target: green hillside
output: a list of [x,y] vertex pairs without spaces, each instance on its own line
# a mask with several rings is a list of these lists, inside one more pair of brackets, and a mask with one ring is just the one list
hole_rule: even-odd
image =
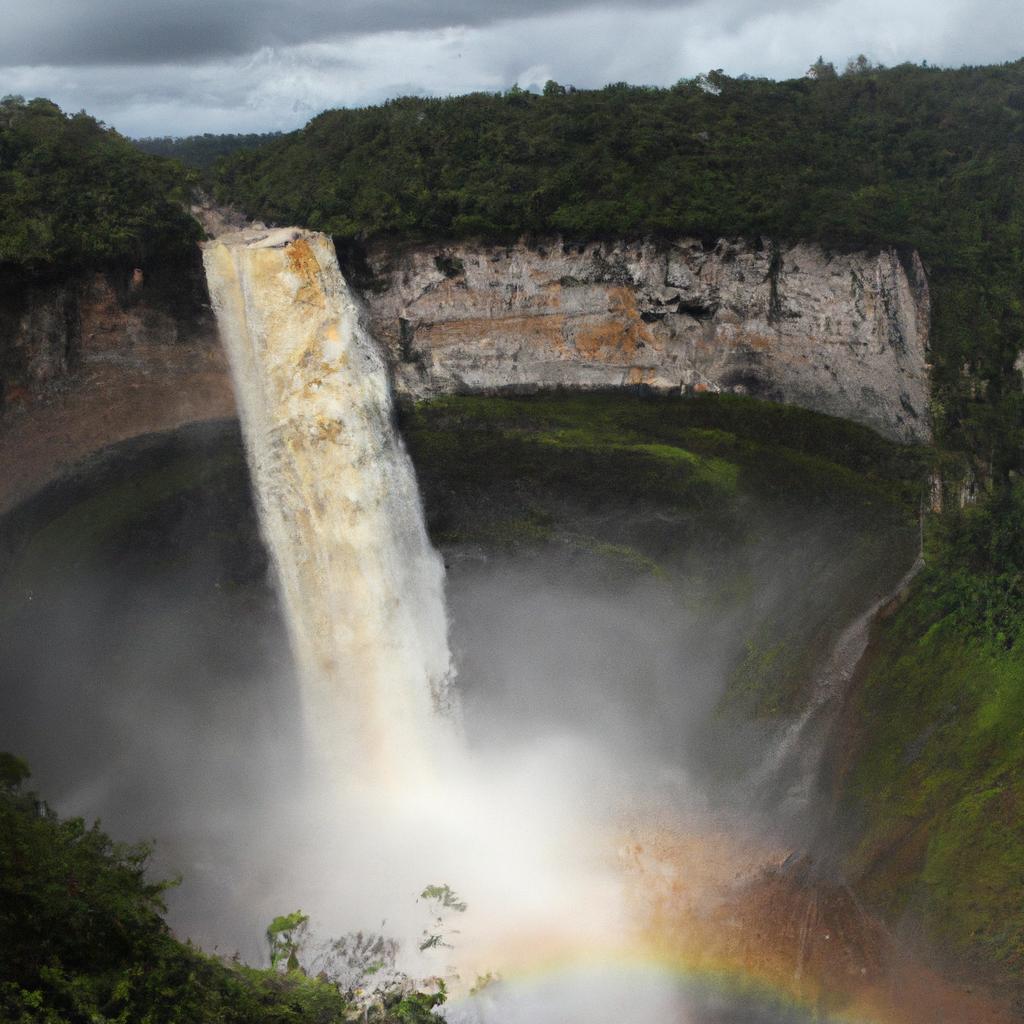
[[124,138],[85,113],[67,115],[49,100],[8,97],[0,100],[0,272],[19,277],[29,273],[70,274],[84,267],[112,264],[146,265],[149,260],[178,261],[190,258],[201,231],[185,209],[189,185],[187,175],[179,164],[143,154]]

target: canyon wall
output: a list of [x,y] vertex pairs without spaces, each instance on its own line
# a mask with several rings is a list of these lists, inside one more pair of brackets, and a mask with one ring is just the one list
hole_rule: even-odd
[[174,428],[193,421],[233,416],[235,406],[225,362],[209,312],[198,302],[170,303],[154,293],[138,273],[120,281],[113,273],[97,273],[9,288],[0,293],[0,512],[94,451],[134,436]]
[[666,392],[732,392],[795,404],[862,423],[897,441],[924,442],[930,438],[928,365],[929,296],[924,270],[916,253],[901,259],[896,252],[837,254],[812,244],[778,248],[722,239],[712,249],[686,239],[668,245],[611,243],[567,244],[557,240],[533,246],[421,246],[396,252],[380,246],[368,254],[374,285],[365,292],[374,335],[390,348],[397,390],[419,398],[448,392],[522,390],[546,387],[585,389],[639,385]]
[[[385,347],[397,393],[417,399],[446,393],[642,387],[669,393],[732,392],[795,404],[862,423],[897,441],[924,442],[930,438],[928,364],[929,299],[924,270],[914,253],[829,253],[815,245],[770,246],[725,239],[710,247],[685,238],[672,244],[547,241],[530,245],[438,244],[396,248],[374,245],[349,275],[360,283],[369,330]],[[186,267],[181,280],[155,285],[137,275],[118,280],[105,273],[28,286],[0,294],[0,510],[8,506],[92,451],[128,437],[235,414],[230,381],[205,297]],[[175,305],[168,296],[189,296]]]

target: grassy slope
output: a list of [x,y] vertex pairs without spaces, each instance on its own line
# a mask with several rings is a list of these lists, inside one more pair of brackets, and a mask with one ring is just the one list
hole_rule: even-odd
[[510,398],[456,396],[420,403],[403,411],[402,428],[418,467],[426,476],[428,510],[435,476],[442,476],[466,489],[476,486],[521,488],[525,483],[536,488],[538,498],[569,494],[598,506],[668,499],[697,518],[707,514],[725,532],[737,518],[741,504],[752,497],[770,503],[779,511],[833,508],[855,521],[874,515],[886,523],[906,522],[915,516],[924,454],[886,442],[864,427],[794,407],[731,396],[698,396],[685,400],[610,394],[556,394]]
[[1020,898],[1024,877],[1024,644],[1011,645],[966,628],[962,619],[944,608],[945,582],[941,568],[922,579],[909,602],[882,627],[868,672],[850,713],[859,728],[850,772],[843,782],[844,801],[864,815],[861,838],[849,861],[851,870],[872,902],[897,918],[904,909],[926,924],[930,937],[959,956],[1020,971],[1024,964],[1024,905]]
[[76,571],[95,562],[111,564],[162,548],[165,558],[171,548],[170,533],[187,515],[206,517],[217,560],[243,579],[262,572],[263,559],[257,551],[254,566],[252,548],[257,545],[255,516],[247,497],[248,479],[237,429],[227,423],[203,424],[123,442],[93,456],[66,477],[52,483],[0,520],[0,616],[19,604],[25,591],[62,579],[69,566]]
[[[773,574],[792,597],[764,612],[752,629],[745,658],[735,667],[729,704],[735,713],[775,714],[793,709],[830,638],[873,598],[880,583],[893,583],[912,558],[923,453],[887,443],[864,428],[795,408],[724,396],[703,396],[686,401],[589,394],[496,399],[459,396],[420,404],[404,412],[403,429],[419,473],[432,534],[441,545],[524,551],[551,545],[582,557],[598,556],[608,572],[653,574],[705,604],[729,610]],[[805,537],[818,543],[805,564],[788,566],[769,552],[791,553]]]

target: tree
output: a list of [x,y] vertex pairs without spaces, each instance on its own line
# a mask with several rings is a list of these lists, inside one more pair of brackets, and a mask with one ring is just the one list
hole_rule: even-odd
[[809,67],[805,77],[815,80],[829,80],[837,78],[837,72],[833,63],[824,61],[823,57],[819,55],[818,59]]
[[448,939],[449,935],[458,933],[449,929],[448,920],[450,913],[464,913],[468,907],[447,884],[427,886],[420,894],[420,900],[424,901],[431,910],[431,925],[423,931],[419,947],[420,951],[438,947],[453,948]]
[[862,53],[855,57],[848,60],[843,74],[850,75],[863,74],[882,69],[882,65],[874,63]]
[[267,928],[266,934],[269,950],[271,967],[276,970],[282,967],[289,972],[302,970],[298,955],[306,939],[308,931],[309,917],[300,911],[296,911],[290,914],[276,917]]

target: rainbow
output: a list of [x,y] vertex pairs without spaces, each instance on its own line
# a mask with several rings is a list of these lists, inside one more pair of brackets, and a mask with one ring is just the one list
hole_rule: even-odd
[[[474,993],[452,1001],[448,1017],[452,1024],[502,1024],[530,1020],[538,1024],[602,1024],[606,1021],[627,1021],[631,1024],[698,1024],[736,1020],[767,1024],[895,1024],[896,1018],[867,1015],[862,1007],[823,1008],[817,998],[813,1002],[784,987],[747,972],[723,966],[694,966],[677,957],[639,952],[621,954],[592,954],[558,958],[529,965],[487,983]],[[608,1016],[594,1013],[596,1003]]]

